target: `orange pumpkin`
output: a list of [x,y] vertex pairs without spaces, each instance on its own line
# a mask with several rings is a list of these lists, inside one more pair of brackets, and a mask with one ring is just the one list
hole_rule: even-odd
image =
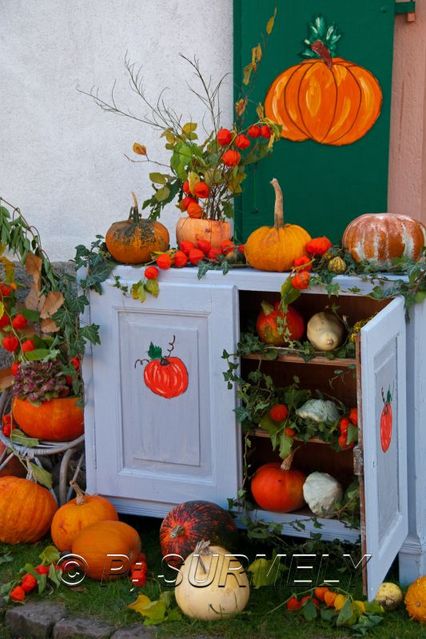
[[97,495],[86,495],[74,481],[72,485],[76,493],[76,498],[71,500],[58,509],[53,519],[51,526],[51,533],[52,539],[55,545],[60,551],[69,550],[71,549],[73,541],[84,528],[100,521],[109,520],[119,520],[115,507],[104,497]]
[[[26,471],[24,467],[16,456],[13,456],[11,459],[1,471],[0,469],[0,477],[9,476],[26,477]],[[7,452],[5,458],[1,458],[6,448],[6,447],[0,440],[0,463],[5,460],[6,457],[9,457]]]
[[178,245],[185,240],[195,244],[200,240],[208,241],[211,245],[211,247],[220,249],[222,242],[229,240],[232,236],[232,228],[229,222],[220,220],[198,219],[187,217],[183,217],[178,220],[176,228],[176,237]]
[[323,18],[317,18],[312,28],[314,29],[312,39],[305,41],[309,46],[305,52],[309,59],[287,69],[276,78],[267,93],[265,101],[265,116],[282,126],[282,137],[294,141],[304,141],[310,139],[322,144],[341,146],[354,143],[365,135],[373,126],[380,114],[383,100],[382,90],[378,81],[370,71],[354,63],[335,56],[335,48],[339,35],[334,27],[327,27]]
[[291,463],[291,458],[289,461],[285,460],[282,464],[278,463],[269,463],[262,466],[257,470],[251,482],[251,491],[254,499],[260,508],[268,511],[285,513],[300,509],[304,504],[303,487],[306,477],[301,471],[290,469]]
[[32,481],[16,477],[9,476],[0,478],[0,542],[12,544],[25,543],[33,543],[41,539],[48,531],[57,506],[55,499],[48,490]]
[[30,401],[16,397],[13,401],[12,406],[13,417],[19,426],[21,430],[31,437],[48,441],[71,441],[82,435],[84,431],[84,419],[83,408],[78,405],[78,398],[74,397],[59,398],[50,400],[39,405],[34,405]]
[[426,227],[420,222],[406,215],[386,213],[378,214],[370,213],[359,216],[348,225],[343,236],[343,245],[350,253],[356,262],[366,261],[375,264],[379,267],[390,267],[394,258],[406,257],[412,260],[419,260],[426,242]]
[[310,241],[311,237],[307,231],[298,225],[284,224],[283,195],[278,181],[274,178],[271,182],[275,192],[274,227],[263,226],[257,229],[249,236],[245,244],[245,257],[250,266],[259,270],[283,272],[291,270],[294,260],[306,254],[305,249],[306,244]]
[[126,220],[116,222],[111,225],[106,234],[105,241],[109,252],[116,261],[125,264],[142,264],[150,261],[152,253],[166,251],[169,247],[169,234],[165,226],[159,222],[147,219],[143,219],[139,212],[137,199],[134,193],[132,193],[134,204],[130,211],[129,218]]
[[[83,529],[72,543],[72,553],[81,556],[87,563],[86,575],[96,580],[109,580],[126,572],[136,561],[141,551],[141,541],[139,535],[135,529],[121,521],[101,521],[93,524]],[[112,554],[125,555],[128,559],[124,562],[123,571],[111,571],[112,566],[118,567],[110,556]]]

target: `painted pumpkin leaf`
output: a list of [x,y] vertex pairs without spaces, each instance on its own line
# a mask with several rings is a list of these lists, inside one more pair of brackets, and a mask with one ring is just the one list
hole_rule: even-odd
[[161,347],[157,346],[155,346],[151,341],[150,346],[148,351],[148,355],[150,359],[161,359],[162,357],[162,351]]

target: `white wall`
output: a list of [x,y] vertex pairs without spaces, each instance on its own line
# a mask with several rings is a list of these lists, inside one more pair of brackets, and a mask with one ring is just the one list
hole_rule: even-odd
[[[179,51],[190,57],[196,52],[205,71],[217,79],[232,69],[232,0],[0,0],[0,195],[20,206],[27,217],[40,231],[44,245],[52,259],[71,258],[75,244],[87,243],[98,233],[104,234],[111,222],[126,217],[130,204],[130,191],[134,190],[142,201],[149,194],[148,165],[128,163],[123,154],[131,154],[132,142],[138,141],[146,144],[152,157],[161,154],[163,143],[151,129],[130,120],[102,112],[87,98],[76,92],[76,86],[86,90],[96,84],[106,96],[116,78],[120,102],[144,113],[143,105],[130,92],[123,63],[126,50],[132,60],[142,64],[147,93],[154,98],[164,86],[170,87],[168,98],[176,110],[195,119],[201,119],[203,108],[188,92],[186,82],[192,80],[189,68],[178,56]],[[224,120],[228,124],[232,111],[232,79],[225,86],[223,106]],[[172,205],[163,218],[172,232],[177,218],[177,209]]]

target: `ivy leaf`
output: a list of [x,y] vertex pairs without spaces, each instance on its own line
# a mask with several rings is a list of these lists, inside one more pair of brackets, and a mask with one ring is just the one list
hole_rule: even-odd
[[[52,353],[49,349],[43,348],[39,348],[32,351],[27,352],[25,355],[27,360],[32,361],[39,361],[47,359],[53,359],[53,357],[49,357],[53,354]],[[54,354],[55,359],[58,353],[56,350]]]
[[133,299],[138,300],[143,303],[146,299],[146,292],[145,288],[144,283],[143,281],[139,281],[135,283],[134,283],[131,288],[131,295]]
[[159,293],[159,284],[157,280],[155,279],[150,279],[145,282],[144,287],[146,291],[155,297],[158,297]]
[[52,476],[49,472],[37,465],[29,461],[29,466],[32,474],[35,480],[40,484],[48,489],[52,488],[52,482],[53,484]]
[[149,357],[151,360],[156,359],[161,359],[162,357],[162,350],[160,346],[155,345],[151,342],[147,353]]
[[292,449],[293,443],[293,439],[284,434],[280,437],[279,452],[279,454],[281,458],[282,459],[286,459],[290,453]]

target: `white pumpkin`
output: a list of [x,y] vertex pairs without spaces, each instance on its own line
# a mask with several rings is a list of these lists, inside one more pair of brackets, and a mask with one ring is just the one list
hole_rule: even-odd
[[331,351],[340,346],[343,340],[344,332],[344,326],[337,316],[333,313],[325,311],[317,313],[311,317],[307,325],[307,338],[314,348],[321,351]]
[[214,620],[226,618],[244,610],[248,602],[250,594],[250,589],[248,577],[238,560],[224,548],[217,546],[210,546],[208,542],[200,542],[194,552],[189,555],[180,569],[175,589],[175,595],[176,601],[183,613],[192,618],[203,620]]
[[333,477],[327,473],[317,472],[313,472],[307,478],[303,486],[303,492],[304,498],[310,509],[317,517],[329,518],[334,516],[338,506],[341,502],[343,495],[343,490],[341,484]]
[[311,399],[306,401],[303,405],[296,410],[296,415],[303,419],[308,419],[318,423],[335,423],[339,418],[339,411],[336,403],[330,400],[315,399]]

